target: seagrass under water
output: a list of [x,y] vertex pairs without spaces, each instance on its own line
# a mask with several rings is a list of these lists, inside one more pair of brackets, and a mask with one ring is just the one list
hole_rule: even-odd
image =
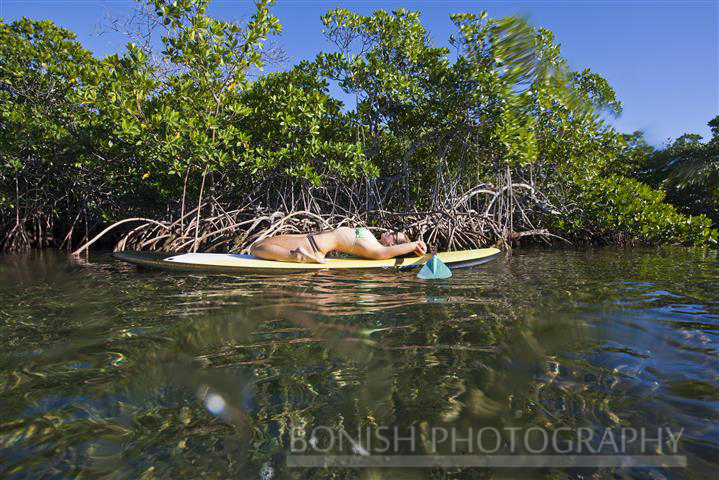
[[[715,252],[682,249],[521,252],[472,269],[456,271],[452,278],[433,284],[416,279],[413,272],[315,272],[284,277],[140,271],[100,254],[88,264],[77,264],[52,253],[0,258],[0,474],[10,478],[329,478],[386,478],[569,477],[708,478],[719,467],[719,338],[719,269]],[[455,428],[464,435],[482,428],[589,428],[685,428],[678,451],[687,458],[687,468],[638,470],[577,469],[426,469],[380,470],[288,468],[292,427],[308,432],[319,426],[357,432],[376,426],[405,429]]]

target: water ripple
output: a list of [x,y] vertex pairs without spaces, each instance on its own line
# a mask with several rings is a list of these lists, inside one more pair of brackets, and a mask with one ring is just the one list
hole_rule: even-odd
[[[0,472],[7,477],[188,477],[286,478],[293,475],[284,464],[293,427],[309,435],[315,426],[344,428],[352,432],[368,427],[480,429],[484,427],[603,428],[685,428],[680,452],[688,456],[688,469],[671,473],[672,478],[703,478],[715,473],[719,456],[719,298],[717,254],[692,249],[605,250],[520,252],[478,268],[460,271],[444,282],[419,281],[412,273],[388,271],[369,273],[315,272],[285,277],[181,274],[135,270],[104,256],[86,264],[74,264],[61,255],[3,257],[0,266],[5,284],[0,291],[0,426]],[[572,472],[538,471],[527,475],[574,478]],[[598,478],[635,475],[600,469],[591,473]],[[309,469],[302,478],[323,478],[326,472]],[[647,477],[660,478],[665,471],[650,470]],[[345,471],[338,478],[357,476],[357,472]]]

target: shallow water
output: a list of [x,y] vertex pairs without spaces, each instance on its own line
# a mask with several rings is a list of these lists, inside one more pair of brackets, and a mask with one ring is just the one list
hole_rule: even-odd
[[[2,477],[19,478],[509,478],[714,478],[719,462],[719,266],[715,251],[670,248],[649,250],[529,251],[456,273],[450,280],[425,282],[406,272],[353,273],[320,272],[279,277],[211,275],[141,271],[99,254],[80,264],[56,253],[0,257],[0,468]],[[390,455],[464,454],[525,455],[535,453],[543,431],[585,449],[579,453],[617,454],[615,445],[600,442],[602,433],[645,429],[650,440],[644,445],[630,442],[623,454],[679,455],[686,459],[686,467],[660,468],[308,468],[287,466],[293,455],[328,453],[366,456],[374,451],[329,444],[330,436],[342,431],[353,437],[382,428],[398,446]],[[490,436],[482,446],[461,441],[483,430],[502,434],[497,452]],[[521,436],[534,427],[534,432],[510,452],[512,427]],[[657,432],[682,432],[673,451],[670,436],[651,443]],[[454,445],[428,436],[440,430],[459,440]],[[594,436],[582,444],[576,434]],[[298,453],[297,445],[318,447]]]

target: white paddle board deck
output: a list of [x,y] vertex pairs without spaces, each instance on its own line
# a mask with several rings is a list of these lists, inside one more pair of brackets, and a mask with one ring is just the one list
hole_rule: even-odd
[[[178,254],[154,252],[138,252],[124,251],[111,254],[114,258],[143,267],[171,270],[239,272],[248,273],[280,273],[332,269],[354,270],[367,269],[409,269],[422,267],[431,257],[431,253],[420,257],[415,256],[394,258],[385,260],[370,260],[358,258],[327,258],[326,264],[282,262],[260,259],[249,255],[209,253],[198,253]],[[437,253],[439,259],[452,269],[470,267],[491,261],[499,255],[500,250],[493,248],[479,249]]]

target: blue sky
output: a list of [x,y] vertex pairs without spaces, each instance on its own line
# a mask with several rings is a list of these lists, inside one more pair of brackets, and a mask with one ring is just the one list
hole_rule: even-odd
[[[706,123],[719,113],[719,0],[685,1],[632,0],[624,1],[541,0],[509,1],[407,1],[393,0],[375,1],[277,0],[273,12],[284,26],[282,35],[274,39],[290,57],[290,65],[302,59],[312,59],[317,52],[330,49],[323,36],[320,16],[330,8],[343,7],[366,15],[377,9],[390,10],[400,8],[421,11],[424,25],[438,45],[445,45],[454,28],[448,17],[450,13],[487,11],[494,18],[518,14],[527,16],[532,25],[547,28],[552,31],[571,67],[576,70],[589,68],[605,77],[613,87],[625,107],[622,116],[610,121],[621,132],[644,131],[649,142],[657,146],[684,133],[698,133],[707,139],[710,135]],[[48,19],[76,33],[80,42],[98,57],[122,50],[127,40],[117,35],[105,33],[107,15],[118,17],[130,14],[135,4],[133,0],[0,0],[0,17],[9,22],[24,16],[37,20]],[[254,2],[247,0],[213,0],[210,15],[230,20],[247,19],[254,10]]]

